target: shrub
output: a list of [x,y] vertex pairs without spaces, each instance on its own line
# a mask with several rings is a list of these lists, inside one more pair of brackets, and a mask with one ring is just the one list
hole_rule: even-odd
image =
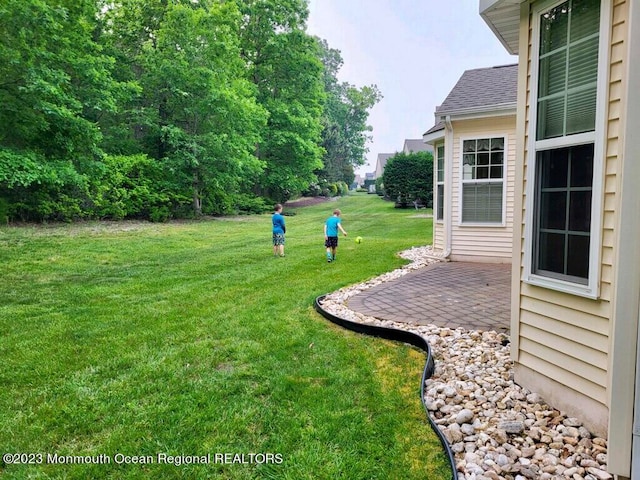
[[349,186],[344,181],[340,181],[336,183],[337,187],[337,191],[338,195],[343,196],[348,194],[349,192]]
[[313,183],[311,184],[310,184],[305,192],[303,192],[303,196],[312,197],[316,197],[321,195],[322,193],[322,188],[317,183]]
[[92,190],[93,216],[100,218],[118,219],[131,218],[145,218],[156,222],[168,220],[178,200],[175,195],[163,191],[164,174],[157,162],[142,154],[126,156],[105,156],[99,176],[95,178]]
[[382,177],[378,177],[376,180],[375,184],[376,194],[380,196],[383,196],[384,194],[384,186],[383,179]]
[[273,205],[265,199],[261,197],[257,197],[247,194],[240,194],[235,196],[235,208],[238,214],[262,214],[271,211]]
[[26,221],[70,221],[87,217],[86,205],[90,203],[87,177],[77,172],[72,164],[68,162],[51,160],[42,164],[37,170],[37,177],[31,182],[23,184],[14,183],[13,188],[8,189],[4,199],[9,203],[8,209],[10,217]]
[[9,221],[9,202],[5,199],[1,197],[0,198],[0,224],[7,224]]
[[171,218],[171,210],[166,206],[159,206],[155,207],[151,207],[149,213],[149,221],[156,223],[161,223],[165,222]]
[[411,154],[399,153],[388,159],[382,179],[386,196],[400,207],[405,207],[417,202],[427,207],[432,207],[433,185],[433,159],[430,152],[417,152]]

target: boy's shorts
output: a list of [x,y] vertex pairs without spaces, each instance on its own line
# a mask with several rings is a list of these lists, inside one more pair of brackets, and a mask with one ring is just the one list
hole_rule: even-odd
[[273,245],[275,246],[284,245],[285,243],[285,238],[284,234],[276,233],[274,233],[273,236]]
[[335,237],[327,237],[327,239],[325,241],[325,247],[328,248],[336,248],[338,245],[338,238],[337,236]]

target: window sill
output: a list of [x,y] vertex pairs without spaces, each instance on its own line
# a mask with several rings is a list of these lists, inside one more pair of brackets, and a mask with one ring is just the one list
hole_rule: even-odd
[[595,300],[597,300],[599,296],[596,289],[589,285],[584,285],[552,278],[531,274],[523,279],[524,282],[531,285],[556,291]]
[[506,227],[506,224],[502,222],[485,222],[487,223],[479,222],[466,222],[464,223],[458,223],[458,227],[468,228],[466,227],[475,228],[502,228]]

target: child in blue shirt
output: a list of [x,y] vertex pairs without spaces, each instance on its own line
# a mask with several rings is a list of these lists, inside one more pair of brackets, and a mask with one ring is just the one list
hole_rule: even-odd
[[338,231],[342,232],[344,236],[347,236],[347,232],[343,228],[341,224],[341,217],[340,219],[341,212],[339,209],[335,209],[331,217],[326,220],[324,227],[325,244],[326,250],[327,262],[331,262],[335,260],[338,243]]
[[272,224],[273,246],[274,256],[285,257],[284,251],[285,237],[286,230],[284,217],[281,212],[283,208],[281,204],[275,204],[274,213],[272,216]]

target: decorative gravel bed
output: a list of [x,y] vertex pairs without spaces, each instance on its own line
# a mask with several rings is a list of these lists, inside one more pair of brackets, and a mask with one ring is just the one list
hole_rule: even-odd
[[325,296],[321,307],[333,315],[346,320],[409,331],[419,334],[429,342],[435,361],[435,373],[426,381],[425,403],[432,418],[446,437],[455,456],[459,478],[469,480],[606,480],[614,478],[606,472],[607,454],[607,439],[593,436],[577,418],[568,418],[564,413],[547,405],[540,396],[514,383],[507,336],[498,332],[444,328],[433,325],[422,326],[377,319],[348,309],[348,299],[362,291],[438,261],[431,246],[410,249],[400,253],[401,257],[411,260],[410,264],[362,283],[341,289]]

